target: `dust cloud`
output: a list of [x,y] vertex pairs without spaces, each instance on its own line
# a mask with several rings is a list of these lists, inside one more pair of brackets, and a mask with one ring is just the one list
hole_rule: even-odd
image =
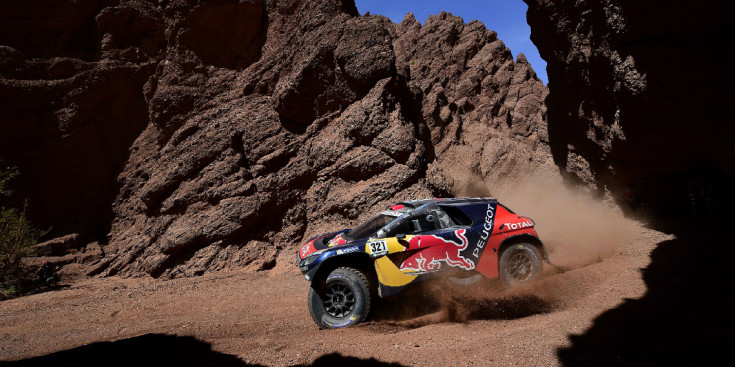
[[471,179],[457,184],[456,196],[494,196],[503,204],[520,215],[530,217],[536,223],[535,227],[548,252],[550,262],[554,265],[566,269],[571,269],[585,266],[615,254],[617,248],[629,242],[640,227],[638,222],[625,218],[617,207],[594,198],[590,194],[579,189],[567,187],[559,181],[541,177],[533,177],[520,184],[500,190],[494,190],[483,184],[482,179]]
[[594,198],[588,193],[581,190],[564,186],[559,178],[535,177],[514,185],[490,187],[479,177],[468,175],[460,176],[454,175],[455,195],[459,197],[496,197],[503,204],[518,214],[532,218],[536,224],[535,228],[546,248],[551,265],[545,264],[544,277],[530,284],[508,288],[498,281],[484,278],[477,284],[468,287],[454,284],[446,278],[421,284],[413,295],[384,303],[373,327],[382,328],[410,329],[443,322],[465,322],[471,320],[514,319],[551,312],[582,296],[590,290],[583,283],[596,283],[602,275],[595,271],[569,277],[553,275],[593,264],[615,255],[617,249],[629,243],[640,229],[638,222],[625,218],[617,207]]
[[550,295],[545,292],[535,292],[535,288],[529,285],[511,288],[506,287],[496,280],[484,279],[470,286],[455,284],[447,277],[439,277],[430,282],[419,284],[398,299],[382,300],[371,317],[373,327],[380,330],[385,327],[401,329],[411,329],[444,322],[467,322],[471,320],[506,320],[517,319],[534,315],[552,312],[559,303],[556,299],[560,296],[556,293]]
[[490,190],[481,177],[477,176],[470,176],[469,178],[460,180],[455,182],[455,195],[458,197],[488,197],[492,196]]

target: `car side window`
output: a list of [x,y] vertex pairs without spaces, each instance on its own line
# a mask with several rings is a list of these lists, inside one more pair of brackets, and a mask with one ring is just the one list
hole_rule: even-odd
[[413,229],[413,223],[409,218],[405,218],[399,223],[394,227],[390,229],[385,233],[384,237],[393,237],[399,234],[408,234],[412,233]]
[[458,208],[454,206],[440,206],[441,210],[445,212],[451,218],[453,222],[460,226],[468,226],[472,225],[472,221],[463,211]]
[[457,225],[445,212],[441,210],[437,210],[435,213],[438,220],[441,228],[449,228],[457,226]]
[[421,215],[411,220],[413,221],[414,230],[413,234],[425,232],[436,230],[436,226],[434,222],[427,219],[427,215]]
[[390,229],[385,235],[385,237],[391,237],[395,236],[399,234],[418,234],[431,231],[436,230],[436,226],[434,222],[427,219],[427,215],[425,214],[420,215],[403,219],[401,223],[398,223],[395,227]]

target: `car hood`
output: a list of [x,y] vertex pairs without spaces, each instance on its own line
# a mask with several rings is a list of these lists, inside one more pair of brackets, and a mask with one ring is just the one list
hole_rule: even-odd
[[329,248],[360,244],[364,244],[366,240],[348,240],[343,237],[344,233],[351,229],[343,229],[338,231],[326,233],[312,238],[302,245],[299,251],[299,258],[302,259],[317,251]]

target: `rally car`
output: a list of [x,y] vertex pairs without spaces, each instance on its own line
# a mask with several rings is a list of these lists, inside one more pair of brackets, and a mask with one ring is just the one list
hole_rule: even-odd
[[492,198],[453,198],[449,199],[429,199],[406,201],[395,205],[353,228],[325,234],[310,239],[300,247],[298,265],[306,280],[311,282],[308,298],[308,306],[312,317],[321,329],[345,327],[365,321],[376,295],[383,298],[397,295],[408,286],[435,277],[439,274],[451,274],[454,279],[471,280],[481,277],[498,278],[510,286],[532,281],[542,270],[543,262],[549,260],[546,251],[534,228],[535,223],[529,218],[518,215]]

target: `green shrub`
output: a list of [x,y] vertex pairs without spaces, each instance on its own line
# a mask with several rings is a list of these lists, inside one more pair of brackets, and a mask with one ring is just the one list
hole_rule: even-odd
[[19,175],[17,168],[13,167],[9,167],[4,170],[0,167],[0,196],[8,196],[12,195],[13,191],[9,186],[9,182],[14,178]]
[[[22,265],[21,258],[28,255],[30,246],[38,241],[40,233],[25,216],[26,206],[21,210],[10,208],[0,207],[0,299],[10,298],[22,292],[33,280],[30,269]],[[7,184],[18,174],[17,168],[9,168],[5,170],[0,169],[0,196],[10,196],[12,191]]]

